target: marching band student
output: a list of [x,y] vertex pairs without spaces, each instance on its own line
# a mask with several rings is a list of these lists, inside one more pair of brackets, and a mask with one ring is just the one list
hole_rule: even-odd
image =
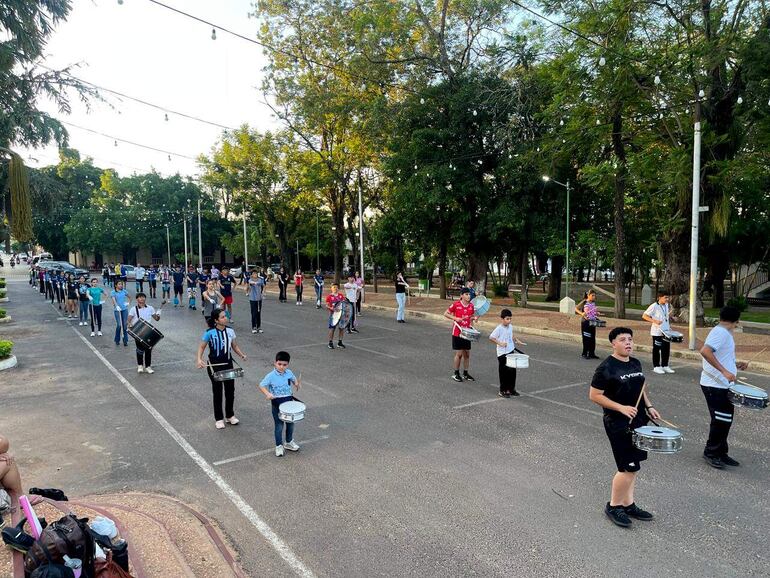
[[148,282],[150,294],[150,297],[154,299],[157,298],[156,289],[157,291],[157,281],[158,269],[157,265],[151,265],[148,271]]
[[162,299],[165,300],[170,299],[171,293],[171,273],[169,268],[167,265],[163,265],[160,272],[162,292]]
[[[214,309],[210,316],[206,318],[208,328],[203,335],[197,351],[197,367],[201,369],[206,367],[212,386],[215,425],[217,429],[225,429],[225,419],[232,425],[236,425],[240,422],[234,414],[234,380],[218,381],[214,379],[214,372],[233,368],[232,351],[244,360],[248,359],[237,344],[235,331],[228,326],[229,320],[222,309]],[[207,365],[203,360],[203,353],[207,346],[209,350],[209,361]],[[222,392],[224,388],[225,412],[222,411]],[[208,282],[213,285],[213,281]]]
[[261,312],[263,301],[263,293],[265,286],[265,281],[258,273],[256,269],[252,269],[246,290],[249,297],[249,301],[251,317],[252,334],[263,333],[261,326]]
[[317,308],[321,309],[321,302],[323,297],[324,277],[322,274],[320,269],[317,269],[314,276],[314,285],[316,296],[316,304]]
[[104,289],[98,286],[98,279],[94,277],[91,281],[91,285],[88,290],[91,313],[91,337],[95,337],[95,331],[98,331],[98,336],[102,336],[102,294],[104,293]]
[[365,281],[363,277],[357,270],[354,277],[358,290],[356,301],[356,312],[357,316],[361,316],[361,312],[364,292],[365,288]]
[[289,277],[283,267],[281,266],[278,274],[279,296],[279,302],[284,303],[287,301],[287,296],[286,296]]
[[136,267],[134,271],[135,277],[135,288],[137,293],[144,291],[144,282],[146,273],[146,269],[137,263]]
[[66,278],[66,293],[67,299],[66,310],[68,313],[68,318],[74,318],[76,313],[78,297],[78,290],[79,284],[69,272]]
[[500,314],[501,322],[489,336],[489,340],[496,345],[496,353],[498,361],[498,367],[500,386],[499,396],[507,398],[511,396],[517,396],[521,395],[516,391],[516,369],[507,366],[506,361],[507,355],[515,350],[515,345],[527,345],[513,335],[513,329],[511,325],[512,317],[512,312],[508,309],[502,309]]
[[720,309],[720,323],[711,329],[700,352],[703,358],[700,385],[706,400],[711,419],[708,439],[704,451],[704,458],[708,464],[717,469],[723,469],[725,465],[740,466],[739,462],[728,455],[728,436],[734,417],[734,406],[727,396],[728,388],[736,379],[737,370],[747,370],[748,362],[736,362],[733,332],[740,321],[740,310],[730,305]]
[[670,331],[670,326],[669,319],[670,307],[668,303],[668,293],[659,291],[656,302],[651,304],[644,312],[642,318],[652,324],[651,325],[650,333],[652,337],[653,346],[652,357],[654,367],[653,371],[658,374],[671,373],[676,373],[673,369],[669,367],[670,347],[670,342],[663,338],[663,331]]
[[210,271],[206,268],[200,268],[202,269],[198,276],[198,286],[200,291],[201,297],[207,288],[207,283],[210,278],[211,280]]
[[328,326],[328,349],[335,349],[333,341],[335,328],[338,328],[338,340],[337,347],[344,349],[343,338],[345,322],[343,313],[339,321],[335,324],[333,319],[335,311],[343,306],[346,297],[339,292],[339,286],[336,283],[332,284],[330,294],[326,296],[326,307],[329,313]]
[[89,312],[89,286],[84,276],[79,277],[77,294],[78,292],[79,317],[79,326],[85,326],[88,324]]
[[301,383],[288,368],[290,360],[290,354],[285,351],[280,351],[275,355],[274,369],[263,378],[259,385],[260,390],[271,403],[272,413],[274,421],[274,437],[276,445],[275,452],[276,457],[283,457],[284,449],[295,452],[301,448],[293,439],[294,422],[285,422],[285,443],[283,439],[284,422],[279,418],[279,408],[282,403],[293,400],[292,387],[298,391],[301,387]]
[[[133,326],[134,322],[139,319],[149,322],[151,320],[160,321],[160,311],[156,311],[152,306],[146,304],[146,295],[142,292],[136,293],[136,304],[129,312],[127,323],[129,327]],[[147,347],[139,339],[135,339],[137,363],[138,363],[137,373],[143,373],[153,374],[154,372],[151,366],[152,349]]]
[[[614,352],[597,367],[590,385],[589,399],[603,408],[605,431],[610,443],[618,471],[612,481],[610,501],[605,505],[605,512],[612,522],[621,527],[629,527],[632,523],[631,518],[647,521],[653,519],[653,515],[638,507],[634,500],[635,481],[642,461],[647,459],[647,452],[636,448],[632,440],[632,430],[642,426],[650,419],[659,419],[660,415],[652,406],[646,389],[642,395],[645,379],[639,359],[631,357],[633,350],[633,331],[627,328],[617,326],[608,335]],[[644,401],[639,410],[639,401]]]
[[123,342],[124,346],[128,346],[128,336],[127,332],[128,326],[128,307],[130,303],[130,298],[124,287],[123,281],[117,280],[115,286],[110,296],[115,310],[114,314],[116,322],[116,328],[114,340],[116,345],[119,345],[122,331],[123,337]]
[[220,292],[216,290],[217,279],[210,279],[207,283],[207,289],[203,294],[201,299],[202,309],[202,313],[204,317],[208,317],[212,314],[214,310],[218,309],[223,306],[224,299]]
[[398,306],[397,311],[397,322],[402,323],[406,323],[405,318],[405,309],[407,298],[407,291],[411,288],[404,279],[402,272],[398,271],[396,276],[395,285],[395,294]]
[[296,296],[296,305],[303,305],[302,299],[303,295],[303,288],[304,276],[301,270],[299,269],[295,272],[294,279],[295,288]]
[[[470,381],[476,381],[468,372],[470,359],[471,342],[461,336],[460,327],[471,327],[472,322],[478,318],[474,316],[475,310],[473,305],[470,301],[471,290],[466,287],[461,290],[460,299],[452,304],[444,313],[444,317],[453,321],[452,342],[452,349],[455,351],[453,360],[454,372],[451,378],[455,381],[460,382],[464,379]],[[460,375],[460,365],[462,361],[464,369],[463,376]]]
[[188,306],[189,309],[196,310],[196,293],[197,281],[199,274],[193,265],[189,265],[186,275],[187,288]]
[[575,313],[582,316],[581,327],[583,350],[581,356],[585,359],[600,359],[595,353],[596,345],[596,327],[590,324],[590,320],[595,320],[601,315],[595,302],[596,296],[595,290],[590,289],[585,295],[583,300],[575,306]]
[[359,333],[357,328],[356,303],[359,291],[359,288],[355,281],[355,276],[351,273],[348,277],[348,282],[344,284],[343,289],[344,287],[345,296],[350,306],[350,310],[349,321],[347,325],[347,333]]
[[174,297],[174,307],[182,306],[183,292],[183,285],[186,274],[181,265],[177,265],[171,272],[171,276],[173,281]]
[[218,281],[223,302],[226,313],[232,324],[233,287],[235,284],[235,279],[231,274],[229,268],[225,266],[222,270]]

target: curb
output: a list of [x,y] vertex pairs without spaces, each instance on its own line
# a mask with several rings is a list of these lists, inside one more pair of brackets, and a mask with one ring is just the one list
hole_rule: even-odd
[[[544,337],[576,343],[582,343],[582,336],[553,330],[524,327],[512,324],[514,331],[519,333]],[[670,353],[671,357],[699,361],[703,358],[697,351],[684,351],[672,349]],[[407,316],[445,322],[443,315],[427,312],[406,310]],[[770,374],[770,363],[751,361],[751,370],[761,373]],[[388,312],[395,312],[397,308],[378,305],[365,305],[369,309]],[[652,346],[641,344],[634,344],[635,351],[652,352]],[[488,329],[493,328],[497,324],[481,320],[478,324]],[[597,342],[597,347],[602,349],[609,350],[609,346]]]
[[1,298],[0,299],[0,303],[4,303],[9,302],[9,298],[7,297],[3,297]]
[[15,355],[10,355],[9,357],[4,359],[0,360],[0,371],[9,369],[15,367],[18,363],[17,359]]

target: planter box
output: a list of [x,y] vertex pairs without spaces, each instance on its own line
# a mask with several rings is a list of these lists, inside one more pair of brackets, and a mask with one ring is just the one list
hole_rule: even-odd
[[3,318],[0,318],[0,323],[10,323],[12,320],[13,319],[9,316],[7,316]]
[[11,355],[6,358],[0,359],[0,371],[4,370],[9,369],[17,365],[17,359],[15,355]]

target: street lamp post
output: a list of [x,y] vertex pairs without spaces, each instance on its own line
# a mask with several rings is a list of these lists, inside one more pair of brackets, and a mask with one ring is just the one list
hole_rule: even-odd
[[248,269],[248,254],[247,239],[247,235],[246,214],[244,208],[243,217],[243,227],[244,249],[244,274]]
[[[570,277],[569,246],[570,224],[570,184],[568,179],[565,184],[555,180],[546,175],[542,175],[543,182],[552,182],[564,187],[566,190],[566,256],[565,260],[566,272],[566,288],[565,299],[569,299]],[[567,312],[571,314],[571,311]]]
[[320,270],[320,249],[319,220],[319,212],[317,207],[316,212],[316,248],[317,258],[316,260],[317,264],[317,269]]
[[201,207],[200,198],[198,198],[197,208],[198,230],[198,242],[199,262],[200,272],[203,273],[203,266],[202,243],[202,238],[201,215]]
[[165,226],[166,227],[167,237],[167,245],[168,259],[168,263],[169,269],[171,266],[171,261],[170,240],[169,227],[167,223]]
[[358,194],[358,205],[359,227],[359,248],[360,252],[361,274],[363,280],[364,278],[364,286],[365,284],[364,253],[364,242],[363,221],[362,198],[362,194],[360,181],[359,179]]

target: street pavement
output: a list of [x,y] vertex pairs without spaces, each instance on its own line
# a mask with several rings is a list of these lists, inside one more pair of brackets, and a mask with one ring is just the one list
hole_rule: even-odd
[[[0,327],[0,338],[12,336],[20,366],[0,375],[3,401],[2,434],[10,438],[27,486],[58,487],[73,495],[125,490],[169,493],[199,507],[222,526],[231,539],[249,576],[705,576],[769,576],[770,413],[739,410],[731,435],[731,453],[743,466],[718,472],[701,459],[709,419],[693,362],[674,360],[676,375],[653,375],[648,354],[640,354],[656,408],[685,434],[684,450],[675,455],[649,455],[637,483],[637,502],[657,516],[626,531],[612,525],[603,512],[614,467],[598,407],[588,402],[588,384],[597,363],[580,359],[580,345],[525,336],[531,367],[518,373],[519,398],[497,398],[497,365],[492,344],[473,344],[471,370],[476,382],[452,382],[449,327],[420,319],[397,325],[390,314],[365,311],[358,335],[346,336],[347,350],[326,349],[326,316],[309,299],[302,308],[267,295],[262,335],[250,334],[246,296],[237,292],[233,327],[246,354],[245,379],[236,385],[236,413],[242,424],[215,431],[209,382],[205,372],[194,367],[195,351],[205,326],[200,312],[166,306],[158,326],[165,336],[153,353],[155,375],[137,374],[133,346],[113,345],[114,317],[105,309],[105,336],[89,338],[90,329],[64,319],[22,280],[9,279],[9,313],[16,321]],[[281,348],[292,353],[291,369],[302,377],[307,416],[294,430],[302,451],[275,458],[270,407],[256,386]],[[747,373],[749,382],[770,388],[768,377]]]

